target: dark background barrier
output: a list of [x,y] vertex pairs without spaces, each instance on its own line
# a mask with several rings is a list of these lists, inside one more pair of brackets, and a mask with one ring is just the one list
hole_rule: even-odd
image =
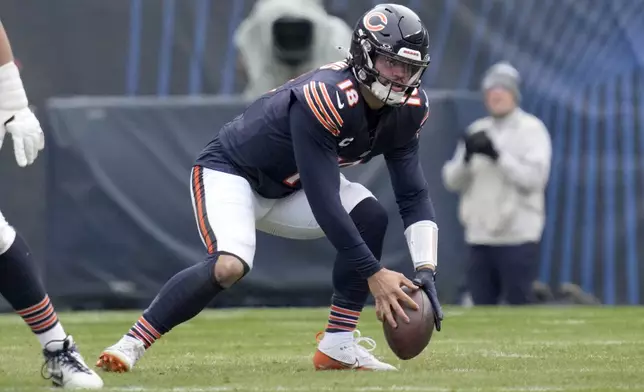
[[[0,18],[7,29],[23,71],[26,88],[49,137],[45,156],[28,169],[17,169],[8,143],[0,153],[0,207],[9,220],[26,236],[42,266],[52,273],[47,279],[54,297],[71,294],[75,287],[104,287],[113,276],[97,276],[107,264],[137,259],[144,272],[149,271],[143,294],[157,286],[184,262],[176,250],[156,257],[146,256],[163,252],[132,244],[154,245],[161,237],[142,236],[138,242],[106,243],[106,247],[66,249],[53,239],[65,236],[62,227],[92,233],[99,218],[62,214],[57,203],[72,211],[73,193],[82,194],[83,188],[60,189],[59,178],[88,187],[100,217],[112,222],[119,220],[140,235],[142,223],[99,185],[101,177],[91,170],[92,165],[109,162],[110,146],[135,154],[133,145],[120,146],[116,134],[128,140],[143,136],[119,121],[139,121],[137,127],[148,132],[189,133],[196,138],[164,152],[172,175],[168,180],[177,188],[171,201],[184,220],[190,220],[189,202],[179,200],[191,159],[220,124],[230,118],[235,104],[207,111],[202,101],[177,108],[159,101],[102,106],[101,100],[75,106],[60,100],[51,104],[51,117],[45,115],[45,103],[50,97],[233,94],[243,87],[235,69],[235,51],[231,42],[232,32],[249,11],[255,1],[178,0],[59,0],[50,3],[37,0],[3,0],[0,4]],[[432,34],[432,64],[424,80],[426,89],[477,90],[481,74],[494,61],[509,60],[522,72],[523,107],[543,119],[553,136],[553,167],[547,198],[547,224],[542,246],[541,280],[550,283],[577,282],[607,303],[643,303],[640,288],[644,209],[644,139],[642,130],[644,78],[642,71],[644,47],[637,42],[643,31],[644,2],[626,0],[429,0],[397,1],[418,11]],[[437,175],[465,124],[482,113],[480,105],[451,99],[433,101],[432,119],[425,130],[424,151],[426,169],[433,189],[441,226],[441,288],[453,298],[463,260],[462,235],[456,219],[456,199],[444,191]],[[329,12],[352,23],[373,1],[325,0]],[[92,134],[98,139],[73,139],[87,143],[101,141],[105,147],[95,160],[76,151],[81,145],[64,145],[65,135]],[[196,237],[192,225],[179,235],[186,250],[195,245]],[[59,286],[53,276],[65,274],[70,265],[83,266],[68,273],[77,280]],[[93,106],[110,116],[88,121],[85,114],[73,117]],[[256,286],[259,293],[292,290],[292,285]],[[111,290],[131,295],[137,291],[116,279]],[[153,159],[152,145],[139,144],[141,155]],[[401,253],[402,237],[388,239],[389,246]],[[198,112],[204,118],[186,124],[188,111]],[[72,303],[77,306],[93,306],[86,300]],[[72,261],[73,256],[82,254],[85,259]],[[88,167],[66,166],[74,162]],[[218,99],[205,99],[214,106]]]
[[[48,108],[51,124],[48,164],[47,247],[48,261],[52,266],[46,275],[49,289],[67,303],[107,303],[111,306],[133,305],[127,301],[141,301],[142,306],[152,299],[162,284],[176,272],[202,259],[205,254],[195,223],[189,193],[189,173],[196,154],[212,137],[222,125],[243,110],[244,103],[233,99],[215,98],[130,99],[126,98],[74,98],[52,100]],[[241,284],[220,300],[221,304],[266,305],[325,305],[329,302],[331,274],[335,253],[328,240],[296,241],[260,234],[254,268]],[[452,217],[456,212],[455,199],[440,186],[440,166],[451,155],[457,132],[483,112],[478,97],[467,94],[460,96],[451,93],[433,98],[432,117],[422,135],[423,167],[432,186],[432,193],[441,225],[442,290],[452,295],[460,277],[463,250],[460,229]],[[346,170],[347,178],[364,183],[379,199],[392,216],[382,261],[389,267],[410,273],[412,264],[403,233],[402,225],[383,159],[376,159],[369,164]]]

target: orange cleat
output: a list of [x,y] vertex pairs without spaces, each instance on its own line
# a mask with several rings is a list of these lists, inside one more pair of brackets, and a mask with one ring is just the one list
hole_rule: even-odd
[[106,371],[121,373],[130,371],[138,360],[142,357],[145,352],[145,347],[142,342],[128,336],[124,336],[120,341],[104,350],[101,354],[96,364],[96,366]]
[[96,366],[106,371],[110,372],[123,373],[129,370],[128,366],[117,357],[111,354],[106,353],[102,353],[97,362]]
[[[345,341],[338,341],[334,338],[324,338],[320,339],[321,333],[316,337],[319,343],[318,348],[313,357],[313,363],[316,370],[363,370],[386,371],[397,370],[394,366],[380,361],[370,352],[375,349],[376,345],[373,339],[361,336],[359,331],[355,330],[354,335]],[[360,344],[368,345],[367,347]]]

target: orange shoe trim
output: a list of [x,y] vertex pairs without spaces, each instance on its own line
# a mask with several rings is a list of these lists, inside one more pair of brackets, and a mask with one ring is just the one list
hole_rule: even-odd
[[96,366],[104,370],[105,371],[110,372],[123,373],[129,371],[128,367],[117,357],[111,354],[103,352],[100,356],[96,364]]
[[341,362],[332,358],[318,350],[316,350],[313,359],[313,363],[316,370],[369,370],[363,367],[353,367],[354,365]]

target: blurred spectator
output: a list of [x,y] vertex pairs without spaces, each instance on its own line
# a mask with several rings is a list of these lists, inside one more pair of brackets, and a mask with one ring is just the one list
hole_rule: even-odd
[[240,55],[239,61],[247,80],[247,85],[243,94],[249,99],[254,98],[316,67],[344,59],[345,55],[338,47],[349,48],[352,30],[343,20],[328,14],[324,8],[321,0],[258,0],[249,16],[244,20],[235,33],[234,41]]
[[470,257],[467,278],[467,286],[475,305],[490,305],[505,302],[516,305],[534,303],[533,283],[536,279],[539,260],[539,245],[544,225],[544,193],[549,175],[551,155],[551,140],[545,125],[538,119],[520,109],[519,72],[508,63],[498,63],[489,69],[485,75],[482,84],[485,104],[490,116],[478,120],[470,125],[463,140],[459,142],[453,158],[444,165],[442,173],[446,188],[460,195],[459,215],[465,230],[465,238],[470,248]]

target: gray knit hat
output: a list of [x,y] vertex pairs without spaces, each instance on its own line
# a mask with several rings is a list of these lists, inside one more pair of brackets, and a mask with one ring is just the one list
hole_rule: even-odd
[[496,87],[502,87],[512,92],[518,103],[521,97],[519,89],[520,79],[519,71],[507,62],[498,62],[488,69],[483,78],[481,87],[483,91]]

